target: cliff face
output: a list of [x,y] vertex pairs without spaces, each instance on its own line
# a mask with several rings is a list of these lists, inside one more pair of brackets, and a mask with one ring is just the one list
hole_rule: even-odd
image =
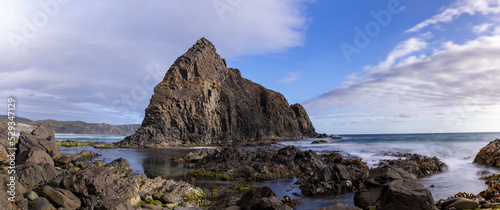
[[314,135],[315,131],[304,108],[299,104],[290,105],[282,94],[265,88],[260,85],[241,77],[239,70],[227,67],[225,60],[218,55],[214,46],[207,40],[202,38],[182,56],[177,59],[167,72],[163,80],[155,88],[150,103],[145,112],[145,117],[141,126],[135,133],[119,143],[123,146],[156,147],[164,147],[182,145],[211,144],[220,144],[235,143],[260,139],[278,138],[276,139],[309,137]]

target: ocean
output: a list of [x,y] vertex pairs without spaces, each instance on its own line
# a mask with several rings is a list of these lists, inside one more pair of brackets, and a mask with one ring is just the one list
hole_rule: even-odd
[[[442,160],[448,167],[446,171],[420,179],[431,191],[435,200],[444,199],[459,192],[478,193],[488,187],[480,178],[482,172],[487,171],[497,173],[498,169],[481,166],[473,163],[474,158],[478,151],[490,142],[500,137],[500,133],[447,133],[445,134],[388,134],[366,135],[340,135],[344,139],[325,139],[329,143],[321,144],[311,144],[311,142],[319,139],[305,139],[297,141],[287,141],[281,142],[274,146],[278,148],[293,145],[305,150],[313,150],[319,153],[334,151],[338,151],[343,154],[359,157],[366,161],[370,167],[376,167],[379,161],[383,159],[390,159],[395,157],[383,155],[388,152],[415,153],[431,157],[435,156]],[[135,172],[144,173],[150,176],[174,177],[184,179],[193,184],[200,185],[217,182],[212,180],[195,180],[186,175],[193,170],[190,166],[184,164],[169,162],[167,157],[178,156],[197,148],[165,149],[138,149],[128,148],[106,149],[97,149],[90,147],[73,147],[71,148],[61,148],[62,153],[72,153],[87,149],[103,155],[97,158],[105,162],[109,162],[120,157],[127,159]],[[323,206],[327,206],[337,202],[341,202],[353,205],[352,193],[338,196],[320,197],[292,196],[293,192],[301,193],[297,187],[292,187],[295,180],[276,180],[252,184],[257,185],[269,185],[282,198],[285,194],[303,201],[296,209],[316,209]],[[56,134],[56,140],[91,141],[113,143],[121,140],[126,136],[114,135]]]

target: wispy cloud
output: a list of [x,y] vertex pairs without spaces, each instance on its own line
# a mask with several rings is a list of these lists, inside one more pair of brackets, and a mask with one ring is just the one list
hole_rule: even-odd
[[287,75],[283,78],[277,81],[278,84],[292,84],[294,83],[300,78],[302,71],[297,71],[299,72],[287,72]]
[[500,13],[500,0],[460,0],[455,3],[450,7],[445,9],[441,13],[437,14],[430,18],[425,20],[422,22],[407,30],[406,32],[416,32],[424,28],[429,26],[434,25],[438,27],[440,23],[445,23],[450,22],[455,19],[464,14],[475,15],[473,14],[479,13],[485,15],[492,14],[496,14]]
[[[358,121],[368,119],[372,122],[388,122],[388,116],[394,116],[394,113],[405,113],[397,118],[404,118],[408,116],[421,116],[415,119],[425,123],[419,126],[427,126],[435,123],[435,117],[437,113],[446,113],[446,121],[459,120],[461,126],[467,121],[478,118],[500,118],[500,110],[498,104],[500,100],[500,91],[496,82],[500,80],[500,61],[497,57],[500,53],[500,35],[480,37],[460,45],[452,42],[446,42],[441,45],[440,50],[423,59],[380,71],[370,72],[360,77],[355,81],[336,88],[308,102],[306,106],[315,119],[327,125],[339,121],[339,115]],[[403,42],[397,46],[393,52],[405,44]],[[330,116],[327,118],[316,118],[316,116]],[[420,129],[415,123],[412,129]],[[352,130],[357,128],[346,127],[347,130]],[[490,123],[488,129],[493,129]],[[482,125],[480,122],[475,125]],[[393,132],[398,132],[395,128]],[[450,127],[445,129],[454,129]]]

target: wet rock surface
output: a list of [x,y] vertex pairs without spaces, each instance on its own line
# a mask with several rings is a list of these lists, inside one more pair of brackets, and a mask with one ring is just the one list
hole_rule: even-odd
[[362,181],[368,174],[368,168],[356,168],[356,167],[339,164],[334,164],[322,169],[309,178],[305,180],[300,183],[300,187],[302,194],[307,195],[334,195],[346,193],[351,192],[355,192],[357,188]]
[[148,147],[159,147],[199,145],[239,144],[260,140],[283,139],[292,139],[315,136],[315,130],[304,108],[299,104],[290,105],[282,94],[268,89],[247,79],[242,78],[239,70],[227,67],[225,60],[218,55],[213,44],[203,37],[183,55],[177,59],[167,72],[163,80],[154,88],[154,93],[146,110],[145,117],[140,128],[135,133],[119,143],[120,146]]
[[238,203],[239,207],[243,210],[258,209],[265,209],[286,210],[293,210],[290,206],[283,204],[283,203],[272,190],[272,189],[267,186],[260,186],[258,187],[253,187],[243,194],[239,202]]
[[355,205],[363,209],[369,209],[376,206],[376,209],[396,210],[411,209],[435,209],[434,201],[431,193],[429,189],[425,188],[415,176],[400,168],[392,166],[386,166],[373,169],[370,171],[370,175],[360,185],[359,189],[355,194],[354,201]]
[[189,154],[183,159],[196,162],[199,167],[192,175],[204,177],[217,178],[224,180],[245,180],[249,181],[262,180],[268,180],[282,178],[293,178],[299,176],[309,176],[324,167],[319,155],[312,151],[303,151],[293,146],[289,146],[278,150],[265,150],[261,149],[254,151],[240,149],[229,147],[217,149],[212,152],[204,151],[201,155]]
[[474,162],[482,165],[496,167],[500,167],[500,139],[495,139],[497,140],[492,141],[478,152],[474,160]]
[[403,153],[386,153],[385,155],[395,156],[400,158],[393,160],[381,160],[378,166],[396,166],[401,168],[418,177],[416,178],[421,178],[437,173],[444,171],[447,167],[445,163],[444,163],[435,156],[433,157],[429,157],[417,154],[409,153],[401,154]]

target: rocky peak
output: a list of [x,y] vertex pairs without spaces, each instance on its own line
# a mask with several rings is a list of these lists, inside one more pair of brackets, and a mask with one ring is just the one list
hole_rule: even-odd
[[144,118],[142,125],[134,135],[128,137],[119,144],[126,146],[155,147],[164,147],[180,145],[213,144],[224,144],[251,141],[262,139],[290,139],[314,136],[315,131],[304,108],[299,104],[290,105],[282,94],[275,92],[242,77],[239,70],[227,67],[226,62],[217,52],[212,43],[203,37],[185,53],[177,59],[167,72],[163,80],[155,88]]

